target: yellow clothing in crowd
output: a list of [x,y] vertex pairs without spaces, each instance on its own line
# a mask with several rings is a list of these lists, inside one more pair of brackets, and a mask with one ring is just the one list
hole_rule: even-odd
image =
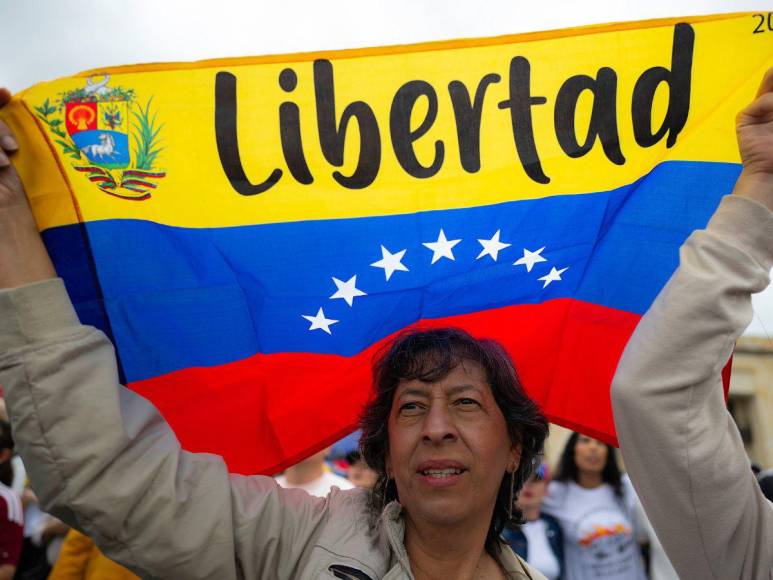
[[104,556],[91,539],[72,528],[65,538],[60,554],[47,580],[140,580],[138,577],[123,567]]

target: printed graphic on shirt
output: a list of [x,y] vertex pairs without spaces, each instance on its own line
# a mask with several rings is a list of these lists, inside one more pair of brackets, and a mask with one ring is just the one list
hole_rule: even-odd
[[630,523],[622,518],[619,510],[603,508],[587,512],[577,523],[576,536],[579,540],[580,552],[587,570],[591,571],[594,578],[613,579],[627,577],[634,564],[634,560],[638,557],[635,543]]

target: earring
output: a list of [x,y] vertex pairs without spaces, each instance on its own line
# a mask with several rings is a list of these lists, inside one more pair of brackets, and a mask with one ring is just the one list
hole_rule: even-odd
[[511,475],[509,500],[508,509],[508,520],[512,520],[512,513],[514,502],[514,485],[515,469],[509,474]]
[[381,488],[381,511],[383,512],[386,506],[386,502],[389,479],[388,475],[385,474]]

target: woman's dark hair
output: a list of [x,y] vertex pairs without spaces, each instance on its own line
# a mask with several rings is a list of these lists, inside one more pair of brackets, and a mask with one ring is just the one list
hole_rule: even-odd
[[[579,474],[575,459],[575,449],[580,433],[574,432],[568,439],[561,456],[557,472],[554,479],[558,481],[570,481],[578,482]],[[623,493],[622,486],[622,474],[618,462],[615,448],[609,444],[605,444],[607,448],[607,460],[602,472],[602,481],[610,485],[613,489],[617,497],[622,498]]]
[[[395,482],[386,476],[386,459],[388,451],[388,422],[396,389],[401,381],[418,380],[429,383],[440,381],[464,361],[476,362],[484,371],[493,396],[505,419],[511,441],[521,446],[520,464],[513,475],[514,499],[531,473],[542,451],[548,432],[547,421],[537,405],[526,395],[510,358],[498,342],[487,339],[476,339],[463,330],[454,328],[442,328],[430,330],[412,330],[400,334],[377,353],[373,366],[373,397],[365,407],[360,420],[361,435],[360,448],[367,464],[378,473],[378,479],[369,497],[372,525],[376,522],[384,506],[398,497]],[[494,556],[500,551],[500,533],[507,523],[522,523],[522,513],[516,505],[510,505],[511,476],[505,472],[497,497],[485,544],[487,552]]]
[[[14,449],[14,443],[11,432],[11,426],[7,421],[0,419],[0,450],[5,449],[9,449],[12,453]],[[13,467],[10,458],[6,461],[0,464],[0,480],[4,485],[9,486],[12,484],[13,476]]]

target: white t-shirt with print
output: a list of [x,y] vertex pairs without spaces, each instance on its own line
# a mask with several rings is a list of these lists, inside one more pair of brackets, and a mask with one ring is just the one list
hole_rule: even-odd
[[548,580],[556,580],[560,574],[560,565],[549,543],[547,535],[547,525],[544,519],[538,519],[533,521],[528,522],[520,527],[527,540],[527,563],[538,570],[545,575]]
[[583,488],[573,482],[550,482],[543,510],[557,518],[561,525],[564,537],[566,580],[642,580],[646,578],[634,528],[632,506],[628,508],[628,502],[616,496],[611,486],[607,484],[591,489]]

